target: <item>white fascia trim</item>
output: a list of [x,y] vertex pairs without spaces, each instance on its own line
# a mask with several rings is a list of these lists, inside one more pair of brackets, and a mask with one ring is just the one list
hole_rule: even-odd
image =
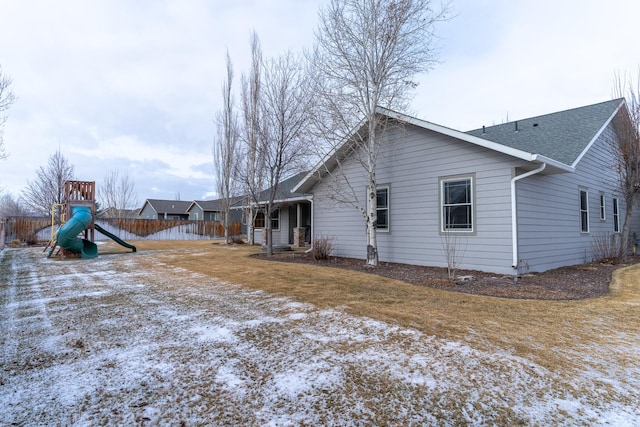
[[[459,131],[400,113],[380,107],[376,108],[377,113],[421,128],[429,130],[461,140],[497,152],[526,161],[533,162],[541,162],[567,172],[574,172],[575,168],[541,155],[510,147],[500,144]],[[354,133],[365,124],[361,121],[354,132],[349,135],[319,162],[290,192],[299,192],[300,188],[317,173],[324,165],[328,164],[330,160],[338,154]]]
[[535,161],[538,155],[536,154],[503,145],[459,131],[406,115],[379,107],[379,112],[402,122],[408,123],[418,127],[437,132],[469,143],[527,161]]
[[[291,198],[281,199],[273,200],[273,204],[290,203],[292,202],[307,201],[311,202],[313,198],[312,194],[307,196],[295,197]],[[268,201],[264,200],[262,200],[257,203],[254,201],[250,202],[249,206],[262,206],[266,205]],[[245,207],[247,206],[239,206],[241,207],[236,207],[236,209]]]
[[618,106],[608,119],[599,130],[585,148],[576,159],[571,166],[575,169],[576,166],[586,154],[604,131],[608,126],[619,111],[625,104],[625,102],[623,99]]
[[348,135],[317,163],[317,164],[298,184],[291,189],[291,192],[294,193],[300,192],[299,190],[308,180],[312,179],[315,174],[319,174],[319,172],[324,165],[328,164],[330,160],[338,155],[338,154],[344,147],[352,137],[355,134],[360,131],[366,122],[364,118],[360,120],[360,121]]
[[532,161],[534,162],[543,163],[548,166],[556,168],[561,170],[564,172],[568,172],[572,173],[575,172],[575,167],[567,165],[563,163],[539,154],[534,154]]

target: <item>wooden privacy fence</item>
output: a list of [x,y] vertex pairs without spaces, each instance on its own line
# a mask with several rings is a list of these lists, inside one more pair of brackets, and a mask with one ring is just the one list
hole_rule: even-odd
[[[177,240],[188,239],[190,234],[202,238],[220,238],[224,236],[224,229],[221,223],[212,221],[162,220],[144,219],[108,218],[98,219],[97,222],[109,224],[114,231],[120,230],[136,237],[163,240]],[[5,235],[2,241],[9,241],[18,240],[22,242],[33,243],[37,242],[38,236],[42,239],[49,239],[51,234],[47,234],[51,227],[51,219],[40,217],[12,217],[0,222],[0,230],[4,231]],[[240,236],[242,232],[242,223],[235,222],[230,225],[230,236]],[[56,231],[60,224],[56,224]]]
[[5,219],[4,226],[4,241],[10,242],[14,240],[17,240],[31,244],[36,243],[38,240],[37,236],[39,231],[51,227],[51,217],[10,217]]
[[[224,227],[220,222],[211,221],[165,220],[143,219],[112,218],[99,220],[109,224],[115,228],[125,231],[140,237],[146,237],[173,228],[179,228],[185,233],[189,233],[201,236],[220,237],[224,236]],[[242,227],[240,222],[235,222],[230,225],[229,235],[234,236],[238,236],[242,234]]]

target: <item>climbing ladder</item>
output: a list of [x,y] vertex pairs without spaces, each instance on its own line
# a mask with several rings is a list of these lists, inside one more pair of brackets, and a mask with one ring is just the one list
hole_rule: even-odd
[[[51,208],[51,237],[44,249],[43,252],[46,252],[50,247],[50,250],[47,255],[47,257],[51,257],[53,253],[57,246],[57,242],[56,238],[57,236],[57,232],[64,222],[66,222],[66,213],[65,204],[53,204]],[[60,223],[56,229],[55,221],[55,213],[56,207],[60,207]],[[58,249],[57,255],[60,249]]]

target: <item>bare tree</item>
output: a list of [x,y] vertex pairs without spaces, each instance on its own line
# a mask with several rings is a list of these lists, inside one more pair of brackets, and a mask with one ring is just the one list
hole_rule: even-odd
[[129,217],[129,211],[137,207],[138,200],[137,199],[134,180],[130,176],[128,171],[113,170],[106,173],[101,184],[97,186],[97,195],[103,210],[109,210],[112,217],[121,218]]
[[278,185],[282,178],[295,172],[299,172],[306,167],[308,146],[305,140],[310,111],[310,102],[308,76],[301,57],[289,52],[265,62],[263,102],[261,104],[261,125],[262,135],[258,149],[259,156],[264,159],[266,183],[269,189],[265,209],[265,230],[267,237],[267,253],[271,255],[273,250],[271,215],[275,210],[274,202],[278,193]]
[[467,246],[466,241],[464,246],[461,245],[460,239],[461,237],[449,231],[445,231],[441,236],[441,241],[445,256],[445,259],[447,263],[448,278],[451,280],[455,280],[457,271],[461,264],[465,255]]
[[[437,10],[432,9],[432,0],[331,0],[325,9],[320,10],[320,23],[316,35],[316,45],[313,52],[314,76],[317,83],[313,93],[319,102],[313,107],[317,118],[315,122],[322,137],[334,146],[352,132],[360,118],[364,127],[361,132],[353,134],[354,139],[351,151],[367,175],[366,200],[360,200],[361,189],[354,189],[343,175],[342,180],[350,190],[351,202],[361,213],[366,223],[367,245],[367,265],[375,266],[378,262],[378,254],[376,234],[376,170],[381,138],[388,123],[376,111],[378,107],[400,110],[405,109],[417,84],[413,77],[418,73],[428,71],[436,62],[433,28],[435,23],[446,19],[449,9],[448,5],[440,5]],[[340,173],[339,169],[327,172]]]
[[611,139],[610,146],[612,150],[618,178],[617,186],[626,204],[626,210],[623,225],[620,236],[620,245],[618,249],[618,258],[623,259],[626,255],[629,244],[629,235],[633,210],[640,201],[640,68],[635,83],[626,74],[622,76],[617,72],[614,79],[614,88],[613,92],[615,98],[626,98],[626,107],[628,114],[617,114],[613,122],[616,131],[617,139]]
[[46,167],[42,166],[36,171],[37,176],[35,180],[29,181],[27,187],[22,193],[22,199],[27,206],[37,212],[45,215],[49,215],[51,211],[52,205],[62,203],[64,198],[65,182],[74,179],[74,168],[62,154],[58,149],[54,154],[49,157]]
[[232,197],[235,193],[235,175],[238,158],[238,122],[234,107],[234,100],[232,92],[232,86],[234,75],[230,56],[227,50],[226,59],[226,78],[222,85],[222,92],[223,106],[216,116],[217,136],[214,140],[213,152],[217,190],[221,201],[222,220],[225,244],[231,243],[229,234],[230,218],[230,209]]
[[14,198],[10,193],[6,193],[0,197],[0,218],[15,217],[27,216],[29,213],[28,209],[25,207],[19,198]]
[[3,138],[4,125],[8,117],[4,114],[11,106],[15,102],[16,98],[11,88],[12,79],[2,72],[2,69],[0,65],[0,160],[6,159],[8,157]]
[[248,244],[254,244],[254,224],[258,211],[254,207],[257,197],[264,188],[263,180],[264,164],[263,159],[259,154],[258,149],[262,132],[260,130],[260,107],[262,88],[262,53],[259,39],[257,34],[253,32],[250,39],[251,51],[251,68],[248,76],[242,76],[242,131],[240,136],[243,143],[242,148],[244,163],[238,170],[244,189],[246,210],[245,215],[247,219],[248,231]]

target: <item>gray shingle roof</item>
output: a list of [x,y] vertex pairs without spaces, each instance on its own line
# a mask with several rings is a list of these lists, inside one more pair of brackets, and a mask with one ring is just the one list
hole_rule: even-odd
[[[291,190],[307,175],[308,171],[304,172],[301,172],[280,182],[277,189],[276,195],[274,200],[279,201],[304,197],[306,195],[303,193],[292,193]],[[262,191],[259,195],[259,202],[265,202],[269,200],[270,189]]]
[[[197,204],[202,210],[207,212],[211,211],[212,212],[221,211],[223,208],[223,199],[216,199],[214,200],[208,200],[194,201],[193,203]],[[235,196],[230,198],[230,204],[233,205],[239,201],[243,200],[243,196]]]
[[580,155],[620,106],[622,98],[591,105],[567,110],[488,127],[476,129],[465,133],[510,147],[533,153],[539,154],[571,166],[578,159]]
[[169,200],[151,199],[147,199],[147,202],[152,205],[152,206],[158,214],[162,213],[173,214],[186,214],[188,207],[191,205],[192,201]]

